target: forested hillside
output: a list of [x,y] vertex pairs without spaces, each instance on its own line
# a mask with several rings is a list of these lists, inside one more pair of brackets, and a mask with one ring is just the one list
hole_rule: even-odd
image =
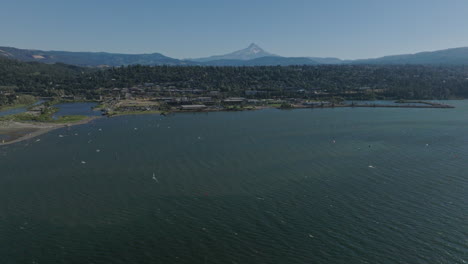
[[354,65],[287,66],[233,67],[167,66],[142,66],[138,65],[105,69],[97,69],[83,68],[61,64],[28,63],[2,58],[0,62],[0,90],[5,91],[11,91],[46,96],[53,96],[67,94],[81,95],[90,98],[94,98],[98,96],[97,88],[124,88],[147,83],[151,83],[160,87],[174,87],[180,89],[186,89],[216,90],[231,95],[243,95],[245,90],[258,90],[282,92],[290,90],[325,91],[330,94],[365,89],[376,89],[383,90],[385,96],[409,99],[441,99],[457,97],[468,97],[468,67],[460,66],[448,66],[444,67],[412,65],[400,66]]

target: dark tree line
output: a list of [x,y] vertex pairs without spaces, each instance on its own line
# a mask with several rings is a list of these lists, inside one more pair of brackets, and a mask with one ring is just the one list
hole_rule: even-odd
[[338,94],[365,88],[384,90],[383,94],[388,97],[410,99],[443,99],[457,97],[468,98],[468,67],[462,66],[438,66],[404,65],[391,66],[349,65],[293,66],[223,67],[177,66],[142,66],[138,65],[103,69],[77,67],[63,64],[49,64],[20,62],[2,58],[0,62],[0,91],[11,90],[21,93],[28,93],[44,96],[54,96],[63,94],[84,96],[88,98],[95,98],[102,92],[102,88],[122,88],[149,83],[153,83],[162,87],[174,87],[181,89],[217,90],[230,95],[243,95],[245,90],[257,90],[273,92],[279,95],[288,93],[288,91],[304,89],[305,91],[320,90]]

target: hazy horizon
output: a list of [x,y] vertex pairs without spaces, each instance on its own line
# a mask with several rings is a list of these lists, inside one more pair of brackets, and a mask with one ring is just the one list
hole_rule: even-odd
[[211,0],[194,2],[182,0],[169,2],[159,1],[139,1],[131,5],[124,1],[102,1],[95,3],[88,0],[66,3],[56,0],[46,0],[39,3],[31,0],[4,2],[3,7],[8,11],[0,17],[0,27],[3,37],[0,45],[26,49],[103,52],[135,54],[148,53],[161,53],[167,56],[180,59],[204,57],[229,53],[246,47],[253,42],[269,52],[287,57],[336,57],[342,59],[361,59],[438,50],[468,46],[468,38],[463,29],[468,26],[465,15],[468,10],[468,2],[460,0],[440,1],[433,0],[427,1],[417,0],[410,3],[400,0],[390,2],[384,1],[358,0],[351,3],[343,1],[301,1],[275,2],[262,0],[253,2],[239,1],[228,3]]

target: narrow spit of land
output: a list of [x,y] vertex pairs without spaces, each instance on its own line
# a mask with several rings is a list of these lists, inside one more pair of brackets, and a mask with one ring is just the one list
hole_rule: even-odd
[[151,99],[141,99],[119,100],[112,99],[101,102],[96,109],[101,110],[104,115],[109,116],[114,116],[136,114],[161,113],[161,114],[181,112],[208,112],[258,110],[270,108],[287,109],[320,108],[347,107],[381,107],[404,108],[455,108],[452,106],[434,102],[400,100],[393,103],[381,103],[377,104],[368,101],[364,102],[357,101],[353,102],[313,101],[298,99],[273,99],[251,100],[244,98],[230,98],[222,100],[205,102],[194,100],[179,101],[175,98],[170,99],[170,101],[161,101],[159,97]]
[[89,122],[100,117],[88,117],[80,121],[71,123],[59,123],[37,122],[28,122],[8,121],[4,121],[0,122],[0,135],[6,135],[8,139],[0,139],[0,146],[7,145],[19,142],[36,137],[49,132],[56,129],[89,123]]

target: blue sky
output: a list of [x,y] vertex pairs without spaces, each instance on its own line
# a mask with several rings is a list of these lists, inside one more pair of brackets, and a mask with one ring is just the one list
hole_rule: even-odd
[[89,51],[101,51],[127,53],[144,53],[159,52],[171,57],[180,58],[200,57],[226,53],[243,48],[254,42],[268,51],[282,56],[332,56],[347,59],[376,57],[386,55],[468,46],[468,1],[464,0],[274,0],[238,0],[234,1],[212,0],[172,0],[168,1],[144,0],[1,0],[0,5],[0,46],[9,46],[50,50]]

